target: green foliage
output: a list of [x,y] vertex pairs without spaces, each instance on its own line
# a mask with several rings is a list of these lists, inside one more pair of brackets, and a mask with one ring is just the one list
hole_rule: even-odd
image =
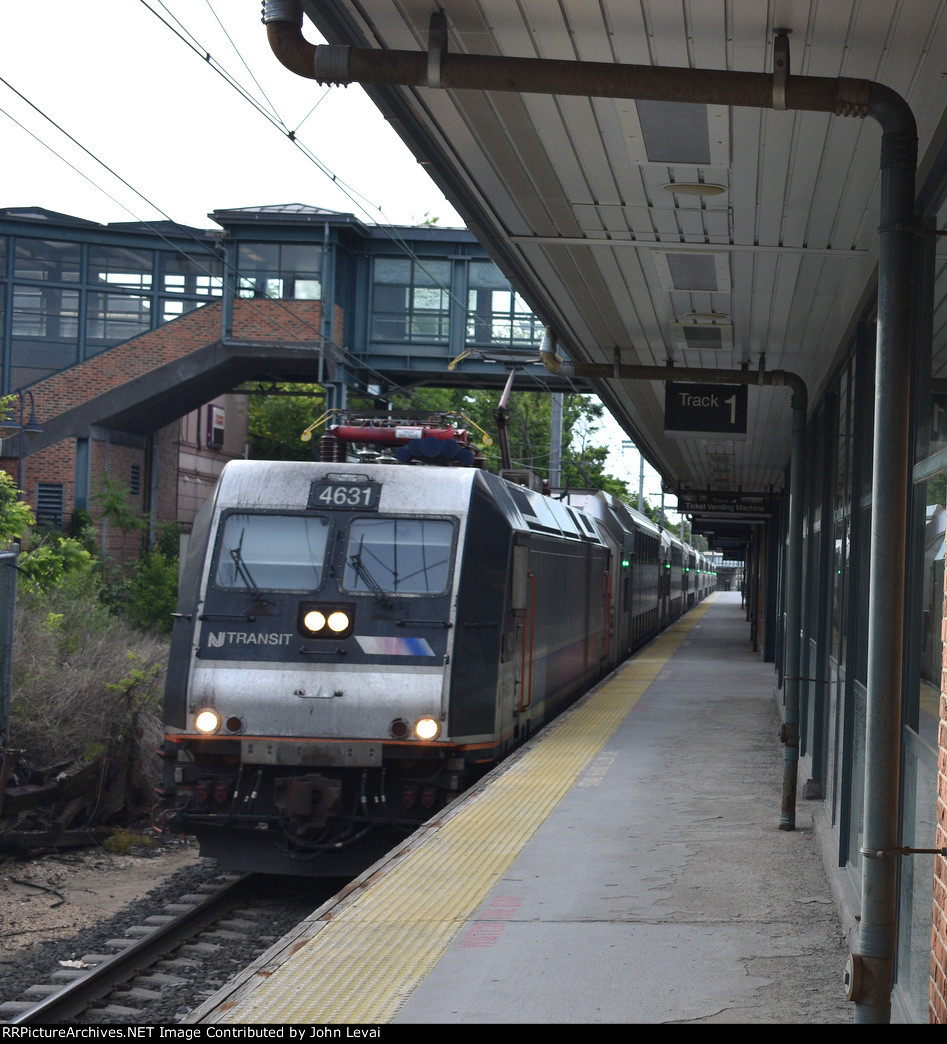
[[302,442],[301,435],[325,410],[325,397],[323,389],[316,384],[292,384],[280,390],[291,394],[259,394],[250,396],[248,412],[251,454],[255,459],[312,460],[314,442]]
[[943,505],[947,504],[947,473],[941,472],[927,480],[926,487],[926,503],[929,505]]
[[[283,391],[299,390],[299,395],[256,395],[251,397],[249,411],[252,455],[259,459],[313,459],[313,442],[301,442],[300,435],[324,412],[324,398],[318,385],[288,385]],[[588,395],[565,395],[563,402],[563,440],[561,484],[569,488],[600,488],[629,502],[635,502],[626,482],[606,472],[607,447],[596,443],[605,413],[603,405]],[[502,465],[497,420],[500,392],[495,390],[468,390],[457,388],[423,388],[389,397],[393,414],[430,416],[448,414],[463,418],[458,424],[468,427],[489,468],[498,472]],[[512,392],[508,404],[507,432],[512,467],[530,469],[543,476],[549,476],[552,397],[546,392]],[[369,399],[360,404],[356,396],[350,400],[351,412],[375,410],[377,404]],[[322,429],[315,430],[313,439],[318,439]]]
[[81,582],[93,583],[94,560],[91,554],[77,539],[48,534],[35,546],[20,555],[19,562],[22,584],[27,590],[47,591],[62,584],[67,576],[79,578]]
[[35,522],[33,513],[29,506],[22,501],[15,482],[6,472],[0,471],[0,546],[22,539]]
[[130,492],[128,488],[107,474],[102,477],[102,487],[92,498],[92,503],[103,520],[115,526],[126,535],[145,532],[149,521],[142,516],[130,499]]
[[141,555],[127,582],[127,602],[125,608],[128,618],[134,625],[157,634],[169,634],[177,598],[178,570],[177,554],[172,559],[156,549]]
[[153,844],[153,838],[122,828],[118,828],[103,843],[103,848],[110,853],[120,855],[127,855],[132,854],[136,848],[150,848]]

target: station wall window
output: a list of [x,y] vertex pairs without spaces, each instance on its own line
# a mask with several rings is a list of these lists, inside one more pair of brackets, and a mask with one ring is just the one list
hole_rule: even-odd
[[[907,608],[914,636],[906,653],[913,664],[911,686],[905,689],[901,755],[903,784],[900,835],[904,846],[921,849],[933,847],[937,837],[937,817],[938,739],[943,662],[944,578],[945,536],[947,529],[947,472],[942,471],[925,480],[914,483],[915,531],[922,533],[919,575],[910,592],[915,604]],[[935,856],[919,854],[904,860],[900,866],[899,891],[897,990],[917,1023],[926,1019],[930,971],[932,889],[935,867]]]
[[449,336],[451,265],[449,261],[418,261],[406,258],[376,258],[374,264],[371,336],[374,341],[429,343],[447,343]]

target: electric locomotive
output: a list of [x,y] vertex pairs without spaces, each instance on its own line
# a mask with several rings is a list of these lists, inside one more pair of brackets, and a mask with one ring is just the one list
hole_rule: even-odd
[[620,568],[594,519],[574,506],[475,468],[322,462],[229,462],[193,526],[183,564],[166,687],[162,814],[166,828],[198,837],[202,853],[235,870],[324,876],[357,872],[452,799],[573,700],[627,653],[627,643],[611,643],[616,570]]

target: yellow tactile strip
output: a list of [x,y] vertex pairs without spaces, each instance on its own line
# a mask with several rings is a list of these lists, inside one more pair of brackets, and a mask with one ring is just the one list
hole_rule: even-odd
[[603,683],[507,769],[340,912],[259,985],[228,1009],[223,1020],[234,1023],[324,1023],[379,1024],[389,1022],[513,863],[521,850],[600,750],[708,608],[713,596],[671,627]]

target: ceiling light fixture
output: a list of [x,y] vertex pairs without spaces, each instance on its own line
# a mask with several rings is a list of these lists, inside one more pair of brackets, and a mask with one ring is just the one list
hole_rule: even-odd
[[695,182],[677,182],[665,184],[663,188],[667,191],[675,194],[689,196],[714,196],[722,194],[726,191],[725,186]]
[[697,323],[705,323],[728,322],[730,318],[729,314],[725,313],[707,312],[689,312],[684,316],[688,319]]

